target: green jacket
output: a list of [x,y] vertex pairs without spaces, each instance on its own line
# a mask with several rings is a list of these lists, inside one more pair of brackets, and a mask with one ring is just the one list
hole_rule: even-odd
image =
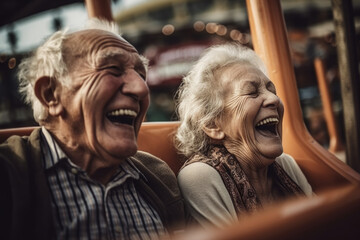
[[[42,165],[42,155],[40,147],[40,128],[35,130],[29,137],[12,136],[4,143],[0,145],[0,226],[6,231],[0,231],[1,239],[50,239],[55,238],[49,189]],[[185,219],[184,204],[177,184],[176,177],[166,163],[151,155],[144,152],[139,151],[136,155],[130,158],[136,166],[142,173],[146,177],[147,181],[141,179],[135,183],[136,188],[142,195],[157,211],[162,219],[165,226],[169,232],[182,229]]]

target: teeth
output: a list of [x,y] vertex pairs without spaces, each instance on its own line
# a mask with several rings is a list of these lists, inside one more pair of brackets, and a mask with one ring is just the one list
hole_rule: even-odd
[[119,110],[114,110],[108,113],[107,115],[110,116],[126,116],[124,115],[135,117],[137,116],[137,113],[135,111],[128,109],[117,109]]
[[276,118],[267,118],[265,119],[260,121],[256,126],[256,127],[270,123],[277,123],[280,121]]

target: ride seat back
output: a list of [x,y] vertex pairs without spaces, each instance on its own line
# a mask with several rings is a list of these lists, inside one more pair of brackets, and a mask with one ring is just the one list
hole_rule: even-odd
[[[144,122],[141,127],[138,138],[138,149],[144,151],[148,152],[158,157],[163,160],[168,164],[175,174],[177,174],[183,163],[183,158],[177,152],[173,144],[174,135],[179,124],[179,122]],[[346,177],[349,173],[356,179],[360,179],[358,173],[354,174],[353,170],[351,169],[345,164],[340,161],[337,162],[337,165],[328,165],[309,159],[298,159],[293,149],[287,149],[292,151],[288,151],[285,149],[286,152],[294,156],[294,157],[316,192],[320,191],[327,188],[331,188],[339,184],[349,182]],[[21,128],[4,129],[0,130],[0,143],[6,140],[10,135],[28,135],[37,127],[25,127]],[[296,151],[303,151],[306,149],[299,149]],[[336,177],[337,181],[334,181],[334,176]],[[354,180],[355,182],[359,183],[360,181]]]
[[[180,160],[180,156],[177,153],[172,143],[173,137],[177,128],[179,124],[178,122],[144,122],[141,127],[138,138],[138,148],[139,150],[148,152],[158,157],[166,162],[174,172],[176,174],[180,168],[183,162]],[[39,126],[33,126],[31,127],[22,127],[16,128],[0,129],[0,143],[4,142],[7,138],[13,135],[24,136],[30,135],[33,130]]]

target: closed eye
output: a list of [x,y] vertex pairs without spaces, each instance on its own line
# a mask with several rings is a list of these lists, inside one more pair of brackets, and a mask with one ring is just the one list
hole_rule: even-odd
[[138,73],[145,82],[146,79],[146,75],[143,73],[138,71]]
[[269,91],[276,95],[277,95],[276,89],[275,85],[271,82],[269,82],[265,85],[268,85],[266,86]]
[[247,94],[245,95],[253,96],[257,96],[258,94],[258,88],[256,86],[250,85],[252,86],[249,86],[247,90]]
[[135,64],[134,69],[143,79],[145,82],[146,78],[146,69],[142,62],[140,60],[139,62]]
[[246,81],[245,83],[244,81],[241,87],[241,92],[243,92],[245,96],[246,95],[253,97],[254,97],[258,96],[259,92],[259,83],[255,81]]
[[123,69],[122,69],[117,66],[108,66],[110,67],[106,67],[106,71],[107,69],[112,75],[119,76],[123,74],[124,73]]
[[258,91],[254,91],[249,93],[247,94],[254,97],[258,96]]

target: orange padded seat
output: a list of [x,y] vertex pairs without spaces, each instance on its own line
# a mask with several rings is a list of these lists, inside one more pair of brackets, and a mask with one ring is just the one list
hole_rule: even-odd
[[141,127],[138,138],[138,146],[139,150],[145,151],[150,153],[158,157],[166,162],[174,172],[176,174],[182,165],[183,161],[180,160],[181,158],[177,153],[175,148],[173,144],[173,138],[177,128],[180,122],[144,122]]
[[[144,122],[141,127],[138,138],[138,146],[139,150],[145,151],[150,153],[166,161],[173,171],[177,173],[182,164],[173,146],[172,141],[173,136],[179,123],[177,122]],[[13,135],[26,136],[30,135],[32,131],[37,128],[35,125],[31,127],[25,127],[4,129],[0,129],[0,143],[4,142],[7,138]]]

